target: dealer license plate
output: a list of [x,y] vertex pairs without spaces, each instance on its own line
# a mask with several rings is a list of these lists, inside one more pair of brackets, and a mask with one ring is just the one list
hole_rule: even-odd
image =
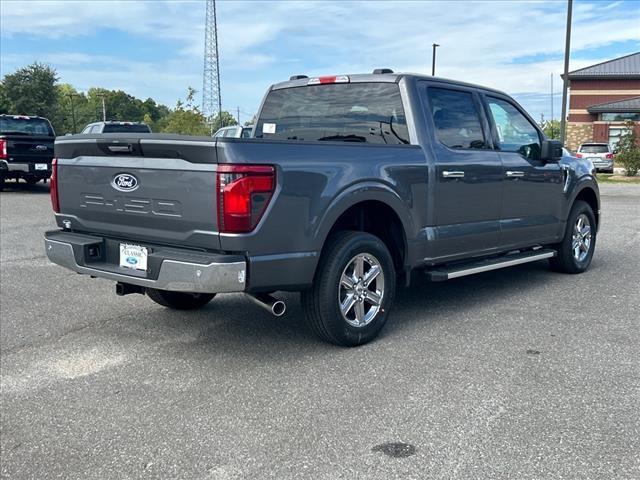
[[119,264],[121,267],[139,270],[147,270],[147,265],[148,251],[146,247],[128,244],[120,244],[120,260]]
[[35,170],[47,170],[48,166],[46,163],[44,164],[35,164]]

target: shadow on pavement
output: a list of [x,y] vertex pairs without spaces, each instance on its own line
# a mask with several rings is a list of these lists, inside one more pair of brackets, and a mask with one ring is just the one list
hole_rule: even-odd
[[0,188],[4,193],[32,193],[49,194],[49,182],[45,183],[39,182],[35,184],[30,185],[23,181],[6,180]]
[[[183,350],[191,350],[196,346],[203,347],[207,354],[221,354],[228,353],[245,359],[275,361],[302,355],[321,354],[337,350],[355,351],[329,345],[317,339],[306,326],[298,294],[294,293],[278,292],[275,296],[287,302],[287,314],[278,318],[272,316],[240,295],[224,296],[215,299],[203,309],[190,312],[171,311],[157,306],[152,315],[154,328],[175,330],[176,335],[197,338],[196,342],[186,342],[174,347]],[[535,264],[510,268],[440,283],[432,283],[418,275],[410,288],[398,288],[393,312],[380,337],[373,343],[382,342],[390,335],[414,335],[415,325],[433,322],[450,321],[478,308],[484,308],[500,297],[521,298],[524,292],[549,281],[555,274],[549,270],[546,261]]]

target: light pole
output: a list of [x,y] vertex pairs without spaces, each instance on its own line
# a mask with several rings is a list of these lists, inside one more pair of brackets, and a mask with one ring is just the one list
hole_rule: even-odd
[[440,46],[439,44],[433,43],[432,46],[432,76],[435,76],[435,72],[436,54],[436,48]]
[[566,110],[567,96],[567,91],[569,82],[568,75],[568,71],[570,51],[571,25],[572,11],[572,4],[573,0],[568,0],[568,1],[566,35],[564,65],[563,84],[562,107],[561,127],[560,136],[560,141],[564,143],[565,139]]
[[71,110],[72,116],[72,122],[73,132],[75,135],[76,131],[76,122],[75,113],[74,98],[75,94],[71,93],[68,94],[68,95],[70,99]]

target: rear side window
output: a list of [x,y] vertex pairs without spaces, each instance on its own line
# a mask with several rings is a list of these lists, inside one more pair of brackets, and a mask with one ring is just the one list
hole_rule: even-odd
[[40,118],[16,117],[12,117],[0,117],[0,134],[11,134],[36,135],[53,136],[54,134],[53,130],[50,124],[47,120]]
[[485,148],[484,136],[478,111],[472,94],[468,92],[437,88],[429,88],[428,92],[435,129],[435,136],[441,143],[452,149],[481,149]]
[[579,151],[583,153],[608,153],[609,149],[607,145],[582,145]]
[[409,144],[409,138],[405,115],[398,85],[394,83],[347,83],[345,84],[329,84],[290,88],[271,91],[267,96],[258,121],[255,127],[255,137],[272,139],[306,141],[338,141],[380,144]]
[[139,124],[105,124],[102,133],[150,133],[150,129],[147,125]]

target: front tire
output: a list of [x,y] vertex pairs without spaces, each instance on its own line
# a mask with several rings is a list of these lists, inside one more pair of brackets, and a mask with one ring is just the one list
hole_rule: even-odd
[[587,270],[591,262],[596,244],[596,233],[597,227],[594,213],[589,204],[583,201],[576,201],[572,208],[568,218],[564,237],[561,243],[555,245],[557,256],[549,260],[553,270],[564,273],[569,273],[574,274],[581,273]]
[[303,310],[311,330],[324,341],[343,346],[358,346],[369,342],[375,338],[385,325],[394,300],[396,275],[393,260],[386,246],[379,238],[367,233],[347,231],[336,233],[329,238],[318,267],[312,289],[302,292],[301,298]]
[[149,298],[158,304],[168,308],[180,310],[189,310],[201,308],[212,300],[216,294],[197,293],[179,292],[162,290],[147,288],[146,293]]

